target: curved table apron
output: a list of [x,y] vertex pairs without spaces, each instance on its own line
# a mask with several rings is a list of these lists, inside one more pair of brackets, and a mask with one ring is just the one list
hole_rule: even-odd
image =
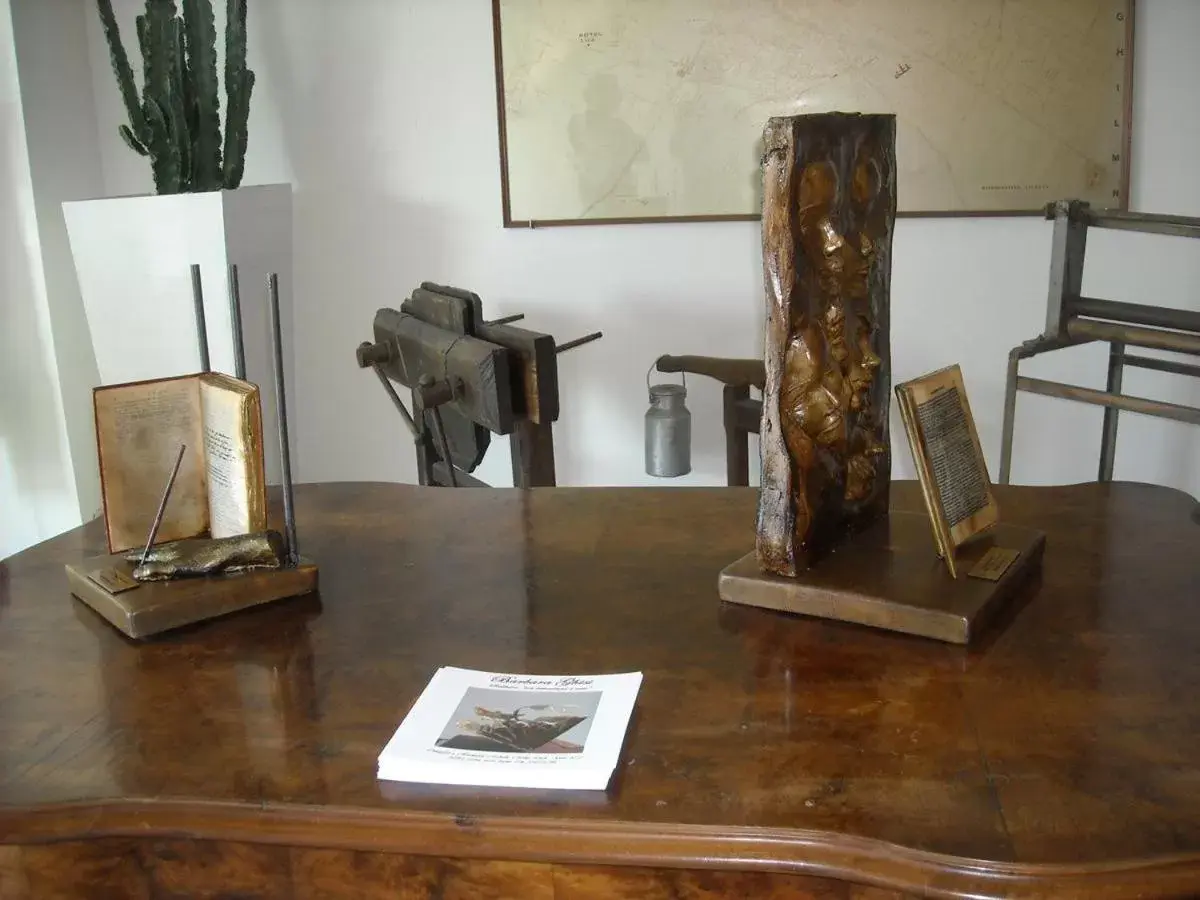
[[[382,484],[300,486],[296,500],[303,552],[320,563],[320,594],[261,607],[135,645],[67,593],[63,564],[104,551],[102,529],[94,522],[0,563],[0,897],[104,896],[403,897],[832,897],[1183,896],[1200,892],[1200,536],[1193,499],[1167,489],[1131,484],[996,489],[1005,520],[1047,530],[1044,569],[974,649],[717,602],[716,574],[753,546],[756,492],[740,488],[453,490]],[[620,767],[608,792],[582,794],[413,786],[376,781],[376,756],[438,665],[533,673],[646,673]],[[915,484],[896,484],[893,509],[921,508]]]

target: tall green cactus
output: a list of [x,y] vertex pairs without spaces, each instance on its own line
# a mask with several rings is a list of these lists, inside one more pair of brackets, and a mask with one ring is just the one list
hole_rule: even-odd
[[139,94],[110,0],[96,0],[102,25],[110,51],[113,68],[129,120],[117,128],[121,138],[137,153],[150,159],[157,194],[237,189],[243,177],[250,100],[256,76],[246,66],[246,0],[226,0],[225,88],[227,97],[224,142],[222,147],[215,22],[211,0],[182,0],[182,17],[178,13],[175,0],[145,0],[145,12],[135,20],[143,67],[142,90]]

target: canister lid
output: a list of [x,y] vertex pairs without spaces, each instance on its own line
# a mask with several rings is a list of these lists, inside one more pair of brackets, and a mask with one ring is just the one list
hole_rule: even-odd
[[650,395],[652,398],[682,396],[686,396],[686,388],[682,385],[670,383],[663,383],[659,384],[654,384],[649,386]]

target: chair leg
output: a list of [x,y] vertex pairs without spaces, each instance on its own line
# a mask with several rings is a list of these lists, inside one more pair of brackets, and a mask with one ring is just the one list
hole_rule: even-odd
[[749,387],[726,385],[723,390],[724,425],[726,436],[727,482],[728,486],[749,486],[749,434],[738,427],[737,403],[749,398]]
[[526,488],[556,485],[556,477],[552,427],[551,423],[536,424],[526,418],[518,419],[510,438],[514,487]]
[[1006,383],[1006,391],[1004,404],[1000,467],[998,484],[1008,484],[1010,480],[1013,433],[1015,422],[1015,407],[1016,401],[1018,372],[1020,359],[1015,352],[1009,355]]
[[[1112,407],[1105,407],[1104,411],[1098,480],[1102,482],[1110,482],[1113,478],[1119,409]],[[1109,394],[1119,394],[1122,390],[1124,343],[1113,341],[1110,347],[1106,389]]]

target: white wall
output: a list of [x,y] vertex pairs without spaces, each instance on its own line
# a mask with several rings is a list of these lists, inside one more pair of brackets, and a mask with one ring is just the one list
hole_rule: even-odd
[[12,14],[30,167],[46,285],[46,296],[74,479],[82,521],[101,513],[101,494],[93,424],[92,389],[98,382],[97,368],[74,269],[62,208],[62,201],[101,195],[104,189],[98,149],[98,138],[86,24],[89,5],[73,0],[12,0]]
[[[762,292],[757,223],[588,227],[526,231],[502,230],[490,10],[482,0],[258,0],[251,8],[251,63],[261,83],[253,105],[246,183],[292,180],[295,186],[297,397],[303,411],[296,432],[303,480],[415,479],[410,441],[373,376],[356,368],[353,354],[378,306],[396,306],[422,279],[478,291],[489,316],[525,311],[528,326],[567,339],[600,328],[605,339],[559,358],[563,413],[555,432],[560,484],[655,484],[641,471],[645,370],[661,352],[753,356],[761,346]],[[896,227],[893,281],[893,366],[897,380],[957,361],[962,364],[992,471],[997,469],[1006,352],[1043,328],[1051,226],[1035,219],[905,220]],[[1200,215],[1200,174],[1189,155],[1200,130],[1194,85],[1200,84],[1200,4],[1189,0],[1140,0],[1138,8],[1133,204],[1146,211]],[[1130,235],[1102,235],[1092,241],[1086,290],[1115,298],[1199,307],[1200,248],[1181,240],[1165,250]],[[1024,394],[1019,401],[1014,481],[1057,482],[1093,479],[1098,455],[1100,410]],[[1200,495],[1200,439],[1186,426],[1125,415],[1117,457],[1117,477],[1172,484]],[[145,192],[150,184],[147,168],[114,135],[122,114],[99,29],[92,23],[92,50],[104,172],[109,193]],[[697,378],[688,398],[695,417],[694,475],[668,484],[720,484],[725,476],[718,386]],[[1029,373],[1103,386],[1104,348],[1086,347],[1029,364]],[[1200,404],[1197,386],[1178,378],[1133,372],[1125,380],[1128,392]],[[506,442],[496,441],[480,473],[493,484],[509,483]],[[896,476],[912,477],[909,453],[895,427]],[[130,33],[137,0],[116,4]]]
[[80,523],[77,487],[73,470],[56,357],[35,194],[18,73],[10,0],[0,0],[0,211],[0,361],[0,559],[35,542]]

